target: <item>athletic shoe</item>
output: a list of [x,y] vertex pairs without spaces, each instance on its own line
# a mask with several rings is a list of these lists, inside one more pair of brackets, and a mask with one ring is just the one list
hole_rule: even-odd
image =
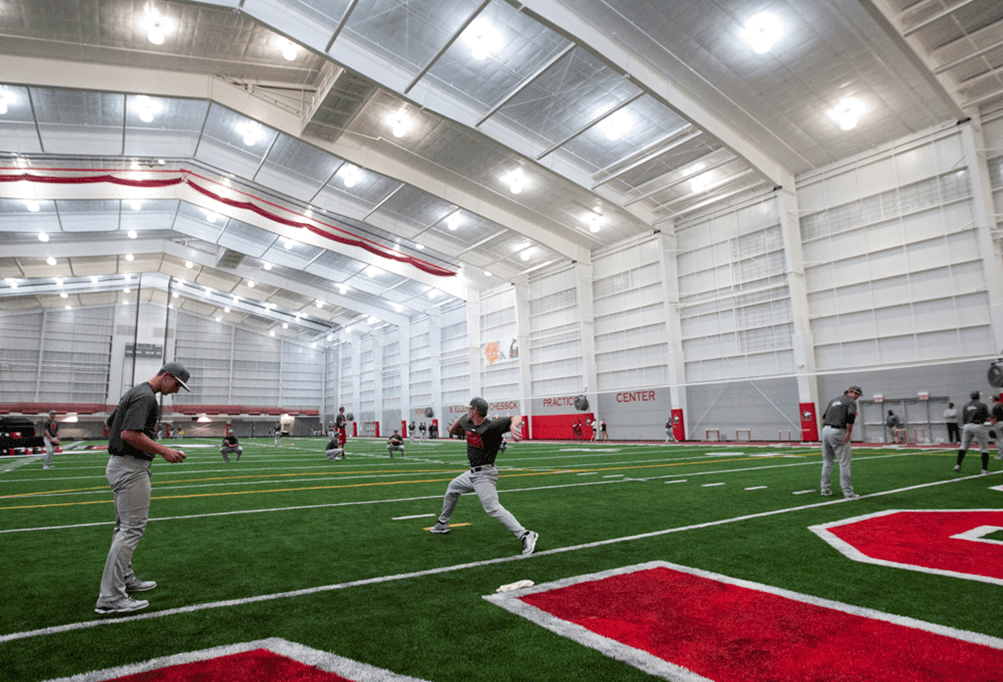
[[137,581],[126,585],[126,592],[137,592],[148,591],[156,588],[158,584],[154,581],[146,581],[137,580]]
[[531,555],[535,550],[538,537],[538,533],[529,530],[522,538],[523,549],[522,554],[525,555]]
[[440,534],[444,534],[450,532],[449,524],[442,524],[441,522],[437,522],[430,530],[431,533]]
[[989,473],[987,469],[983,469],[981,472],[981,475],[986,475]]
[[844,499],[857,499],[861,496],[858,494],[854,493],[850,492],[852,493],[844,494]]
[[1003,460],[1003,454],[1000,454],[996,456],[995,459],[999,460]]
[[125,613],[136,611],[146,608],[150,603],[145,600],[137,600],[127,596],[124,600],[114,605],[96,606],[94,612],[103,615]]
[[43,465],[43,469],[45,470],[54,469],[55,467],[51,465]]
[[954,471],[959,472],[961,471],[960,465],[956,465],[954,468]]
[[833,494],[831,490],[822,490],[820,494],[822,495],[820,496],[832,496]]

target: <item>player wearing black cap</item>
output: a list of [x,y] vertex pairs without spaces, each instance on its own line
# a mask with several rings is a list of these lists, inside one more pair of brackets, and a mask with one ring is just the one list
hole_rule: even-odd
[[171,463],[181,463],[185,457],[185,453],[161,445],[153,439],[160,414],[156,393],[170,395],[182,388],[189,390],[187,385],[190,375],[183,365],[175,362],[166,364],[155,377],[132,388],[124,395],[106,422],[109,426],[108,461],[106,476],[114,494],[116,521],[111,547],[106,560],[95,612],[101,614],[125,613],[145,608],[149,601],[132,599],[127,593],[154,589],[158,585],[153,581],[141,581],[133,572],[131,558],[145,530],[151,498],[151,462],[158,454]]
[[962,460],[973,441],[979,445],[982,462],[982,474],[987,474],[989,457],[988,444],[988,429],[984,424],[990,417],[989,409],[986,404],[980,401],[980,392],[976,390],[970,394],[971,400],[962,409],[963,426],[962,431],[962,440],[954,470],[960,473]]
[[857,411],[856,400],[863,393],[859,386],[851,386],[844,394],[830,401],[823,415],[822,443],[823,447],[823,462],[821,480],[821,496],[831,496],[831,474],[834,461],[838,461],[840,472],[840,484],[845,498],[854,499],[860,497],[853,490],[851,479],[851,462],[852,456],[851,435]]
[[470,468],[455,478],[448,486],[443,502],[443,508],[437,523],[429,531],[441,534],[449,532],[449,522],[460,496],[465,493],[476,492],[486,513],[500,522],[522,541],[524,555],[533,554],[539,534],[525,528],[499,502],[497,491],[498,472],[494,463],[505,433],[509,431],[513,442],[521,440],[521,416],[500,418],[492,420],[486,419],[489,405],[483,398],[475,397],[470,402],[467,415],[461,417],[450,427],[449,432],[466,439]]

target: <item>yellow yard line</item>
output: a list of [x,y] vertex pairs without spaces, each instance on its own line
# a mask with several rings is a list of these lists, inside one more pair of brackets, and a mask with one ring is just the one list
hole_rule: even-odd
[[[395,485],[449,482],[452,478],[441,479],[411,480],[380,482],[371,482],[340,485],[303,487],[279,489],[202,493],[154,497],[153,500],[165,500],[225,496],[261,494],[370,487]],[[514,473],[510,470],[503,470],[502,478],[550,475],[569,473],[577,474],[594,472],[634,470],[708,464],[708,462],[721,463],[761,460],[765,458],[744,457],[735,459],[717,459],[628,466],[616,466],[600,468],[572,469],[562,468],[555,470]],[[97,500],[91,501],[58,503],[4,507],[0,507],[0,511],[22,509],[30,509],[110,503],[114,500]],[[173,481],[173,483],[182,483],[194,481]],[[213,479],[198,479],[202,481]],[[389,473],[385,471],[378,473]]]

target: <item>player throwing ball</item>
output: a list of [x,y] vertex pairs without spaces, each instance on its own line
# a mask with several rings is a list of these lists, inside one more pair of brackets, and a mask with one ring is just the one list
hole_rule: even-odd
[[521,416],[508,417],[492,420],[487,419],[488,404],[483,398],[475,397],[470,402],[467,415],[460,417],[449,429],[449,433],[466,438],[467,452],[470,468],[455,478],[448,486],[443,501],[443,510],[430,532],[440,534],[449,533],[449,522],[461,494],[476,492],[486,513],[500,522],[522,542],[522,554],[529,555],[535,551],[538,533],[526,529],[499,502],[497,490],[498,471],[494,463],[502,442],[503,433],[509,432],[514,443],[521,440]]

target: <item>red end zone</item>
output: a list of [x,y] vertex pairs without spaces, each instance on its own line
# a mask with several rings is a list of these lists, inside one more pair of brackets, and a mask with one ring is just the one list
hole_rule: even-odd
[[661,562],[653,563],[485,598],[558,633],[659,676],[674,680],[710,679],[719,682],[750,682],[781,679],[785,682],[817,682],[841,680],[898,680],[913,682],[998,682],[1003,668],[1003,640],[877,612]]

